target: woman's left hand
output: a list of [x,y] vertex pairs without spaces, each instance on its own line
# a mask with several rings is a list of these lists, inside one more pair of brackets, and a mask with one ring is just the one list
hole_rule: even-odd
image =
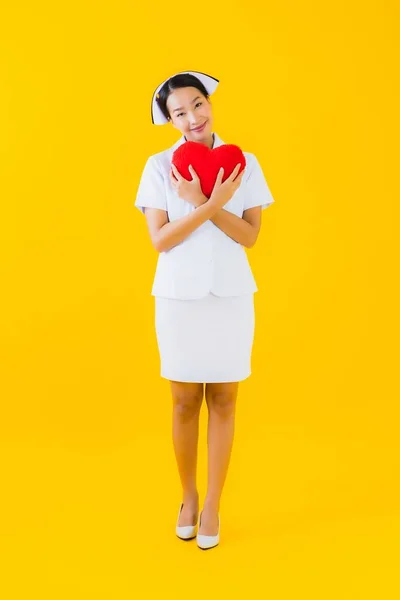
[[201,188],[199,177],[191,165],[189,165],[189,171],[192,175],[192,179],[191,181],[184,178],[179,172],[175,165],[171,162],[170,179],[173,186],[176,190],[179,197],[197,207],[203,204],[205,198]]

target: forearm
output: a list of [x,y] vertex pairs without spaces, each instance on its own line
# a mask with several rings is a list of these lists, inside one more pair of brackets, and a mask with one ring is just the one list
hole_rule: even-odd
[[159,252],[164,252],[179,244],[201,225],[208,220],[212,219],[214,216],[220,209],[210,202],[205,202],[195,210],[183,217],[165,224],[158,232],[156,247]]
[[[219,208],[210,219],[215,225],[236,242],[248,248],[252,246],[254,242],[254,230],[251,224],[240,217],[222,208]],[[208,201],[207,197],[203,195],[201,199],[199,199],[199,207],[206,205]]]

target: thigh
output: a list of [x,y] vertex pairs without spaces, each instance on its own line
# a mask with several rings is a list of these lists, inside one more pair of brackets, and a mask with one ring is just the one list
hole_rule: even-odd
[[213,398],[217,398],[236,399],[237,393],[238,395],[239,382],[228,382],[226,383],[206,383],[205,394],[207,400],[212,400]]
[[202,383],[182,382],[170,380],[170,384],[172,396],[175,401],[185,401],[195,400],[202,401],[204,396],[204,384]]

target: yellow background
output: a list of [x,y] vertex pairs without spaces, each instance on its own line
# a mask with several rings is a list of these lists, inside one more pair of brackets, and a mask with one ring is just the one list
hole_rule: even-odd
[[[248,2],[195,3],[75,2],[15,2],[0,18],[1,220],[1,402],[0,591],[3,598],[80,599],[261,597],[280,598],[399,598],[400,588],[397,572],[400,551],[399,436],[399,248],[398,244],[399,80],[399,14],[397,2]],[[193,542],[183,543],[173,534],[181,493],[172,446],[170,385],[160,377],[151,288],[157,256],[150,243],[145,220],[133,204],[146,157],[171,146],[180,136],[176,129],[151,125],[150,100],[154,88],[164,79],[183,69],[204,71],[221,80],[213,99],[215,129],[226,143],[235,143],[258,157],[276,202],[264,212],[259,241],[248,254],[258,285],[252,376],[240,385],[234,448],[221,506],[221,546],[204,554]],[[201,501],[206,491],[206,405],[202,405],[198,487]]]

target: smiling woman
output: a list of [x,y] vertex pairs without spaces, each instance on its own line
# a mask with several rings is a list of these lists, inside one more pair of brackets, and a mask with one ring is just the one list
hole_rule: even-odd
[[225,144],[213,129],[212,105],[208,97],[217,88],[218,80],[206,74],[191,71],[177,74],[158,86],[152,97],[152,120],[154,124],[170,124],[181,133],[180,139],[171,147],[148,158],[139,185],[135,205],[145,215],[152,242],[159,254],[152,292],[155,297],[155,327],[161,364],[161,377],[170,380],[173,403],[173,441],[183,494],[176,525],[176,535],[183,539],[195,538],[198,518],[198,493],[196,487],[196,470],[199,415],[204,393],[209,411],[208,447],[209,453],[209,485],[197,535],[197,544],[202,550],[219,544],[219,504],[227,472],[233,440],[236,400],[239,382],[251,375],[251,358],[255,326],[254,297],[257,287],[244,247],[254,246],[261,224],[261,211],[274,201],[255,154],[243,152],[247,168],[238,175],[237,167],[224,182],[219,174],[209,198],[204,196],[195,172],[191,170],[192,180],[185,179],[172,163],[172,157],[176,149],[189,141],[203,144],[213,151]]
[[[212,131],[213,126],[212,105],[209,99],[209,94],[204,84],[195,76],[190,73],[183,73],[175,76],[166,81],[159,91],[156,100],[159,108],[166,121],[170,123],[184,135],[187,141],[201,142],[211,148],[213,144]],[[218,80],[215,80],[214,88],[218,84]]]

